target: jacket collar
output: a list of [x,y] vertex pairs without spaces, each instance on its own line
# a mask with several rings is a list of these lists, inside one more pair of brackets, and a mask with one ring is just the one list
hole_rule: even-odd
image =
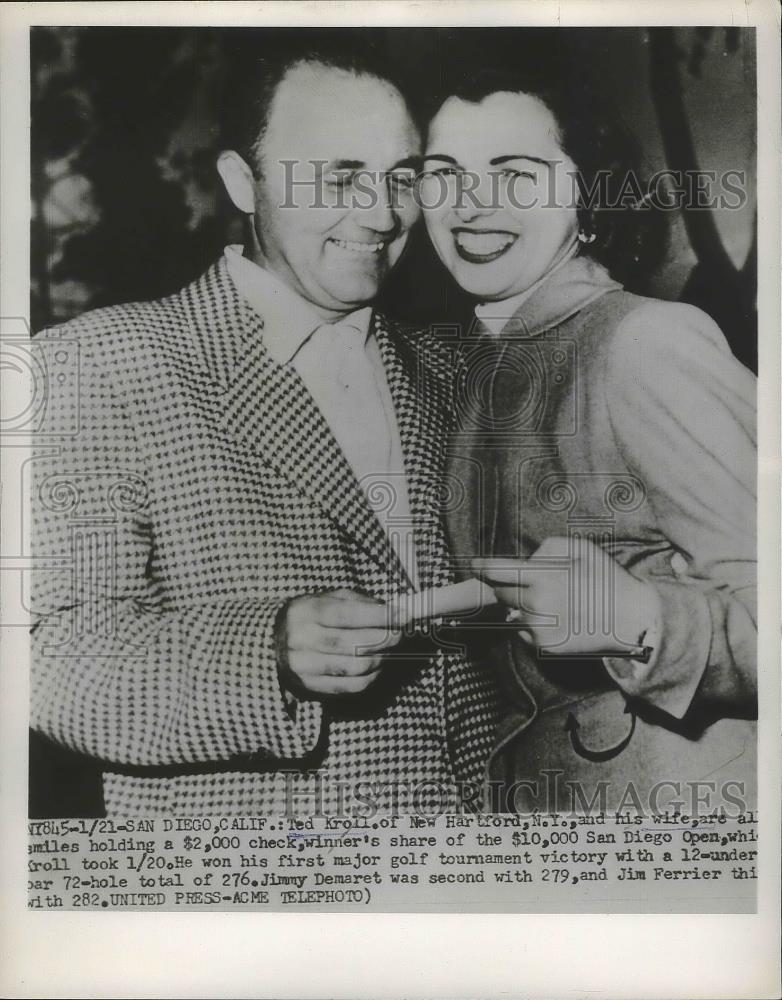
[[[509,307],[507,321],[500,331],[503,338],[531,338],[557,326],[608,292],[619,290],[623,287],[612,279],[604,267],[589,257],[573,257],[552,271],[548,277],[511,313]],[[492,312],[496,316],[501,316],[501,301]]]
[[[263,319],[263,337],[268,350],[273,359],[280,364],[291,363],[298,352],[317,329],[331,322],[320,318],[313,306],[270,271],[242,255],[242,245],[229,245],[225,250],[224,255],[229,276],[241,296]],[[370,335],[371,307],[362,307],[343,316],[339,322],[354,326],[366,341]]]

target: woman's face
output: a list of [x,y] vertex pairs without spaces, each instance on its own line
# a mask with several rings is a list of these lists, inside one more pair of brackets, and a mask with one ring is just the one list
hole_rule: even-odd
[[446,101],[430,125],[420,192],[428,234],[441,260],[462,288],[483,300],[500,300],[528,289],[570,251],[577,237],[575,165],[559,146],[557,124],[551,112],[538,98],[518,93],[498,92],[475,104],[453,97]]

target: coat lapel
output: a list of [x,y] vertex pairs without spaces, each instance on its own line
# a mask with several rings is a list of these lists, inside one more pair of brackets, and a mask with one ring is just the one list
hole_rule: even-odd
[[320,411],[294,368],[274,362],[263,343],[263,319],[240,298],[222,260],[213,271],[214,282],[220,287],[223,309],[215,314],[215,294],[210,295],[200,313],[210,313],[210,329],[204,332],[204,339],[211,342],[210,351],[214,374],[222,390],[220,397],[221,417],[227,435],[274,467],[353,538],[388,577],[395,589],[405,589],[410,584],[383,528],[360,487],[349,464]]
[[374,327],[394,403],[407,476],[410,509],[413,522],[421,589],[444,583],[448,578],[445,544],[440,511],[444,490],[443,467],[448,431],[448,417],[444,386],[438,381],[435,370],[429,367],[425,350],[416,350],[399,331],[393,331],[387,320],[379,314],[375,314]]

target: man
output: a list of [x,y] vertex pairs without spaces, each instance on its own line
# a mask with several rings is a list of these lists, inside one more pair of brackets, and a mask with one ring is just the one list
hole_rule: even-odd
[[[265,61],[229,102],[231,143],[217,164],[228,194],[248,222],[246,247],[232,247],[203,277],[170,298],[91,312],[58,331],[79,349],[79,430],[58,454],[43,448],[36,461],[34,546],[53,565],[37,578],[32,724],[50,739],[99,761],[108,814],[244,814],[290,810],[459,808],[459,787],[480,788],[495,723],[495,691],[488,677],[463,657],[431,646],[414,657],[399,630],[391,629],[385,601],[450,581],[437,501],[449,409],[443,362],[431,337],[408,338],[369,305],[400,256],[417,214],[413,186],[420,139],[399,90],[368,63],[326,50]],[[51,419],[67,424],[74,393],[51,385]]]

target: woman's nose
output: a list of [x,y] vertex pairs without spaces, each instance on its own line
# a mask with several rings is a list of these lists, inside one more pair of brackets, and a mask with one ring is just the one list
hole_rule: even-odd
[[496,186],[492,180],[492,175],[483,175],[475,173],[464,173],[457,197],[455,208],[456,213],[463,222],[492,213],[496,208]]

